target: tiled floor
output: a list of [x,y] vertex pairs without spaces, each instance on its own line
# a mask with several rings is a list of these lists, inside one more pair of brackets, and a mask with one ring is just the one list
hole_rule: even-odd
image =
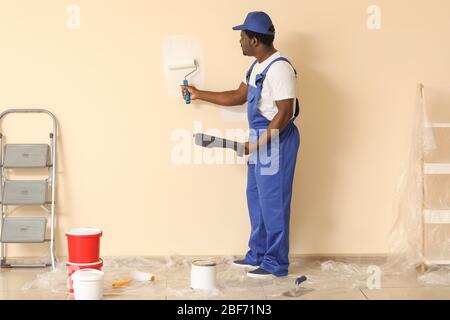
[[[147,258],[139,260],[118,260],[112,259],[110,263],[105,261],[104,273],[110,277],[105,279],[105,287],[104,300],[187,300],[191,299],[250,300],[278,299],[325,300],[350,300],[417,299],[450,300],[450,277],[448,284],[428,285],[418,281],[418,274],[411,274],[398,276],[392,275],[386,275],[381,280],[381,288],[371,290],[366,287],[365,280],[368,276],[362,272],[351,274],[346,265],[332,264],[335,269],[330,271],[330,264],[325,268],[319,263],[306,264],[302,261],[295,261],[291,263],[290,273],[289,277],[259,280],[246,277],[246,270],[242,268],[233,266],[230,259],[223,259],[218,263],[217,272],[217,280],[218,290],[209,293],[195,292],[190,289],[190,258],[179,258],[169,260],[161,258]],[[62,263],[55,273],[48,269],[1,269],[0,274],[0,300],[10,300],[73,299],[73,295],[67,293],[65,286],[66,277],[64,268]],[[157,279],[154,283],[113,289],[111,283],[125,276],[130,269],[137,269],[155,274]],[[308,275],[308,280],[299,287],[295,287],[295,279],[301,274]]]

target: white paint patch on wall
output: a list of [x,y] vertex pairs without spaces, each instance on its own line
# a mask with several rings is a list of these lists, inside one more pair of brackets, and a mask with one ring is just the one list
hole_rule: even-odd
[[247,120],[247,103],[244,104],[244,105],[232,107],[226,107],[221,109],[220,112],[221,117],[224,121],[229,122],[242,122]]
[[185,75],[186,75],[195,69],[193,68],[189,69],[171,70],[169,69],[169,65],[181,61],[185,61],[191,59],[195,59],[197,63],[197,71],[187,78],[190,85],[200,88],[204,87],[205,78],[205,64],[202,49],[198,41],[193,38],[185,36],[169,36],[163,39],[163,66],[164,70],[167,94],[172,97],[181,97],[181,91],[180,86],[183,82]]
[[[187,69],[171,70],[169,66],[186,60],[195,59],[197,63],[197,71],[187,78],[190,84],[200,89],[204,89],[205,77],[205,63],[203,55],[203,51],[198,41],[193,38],[186,36],[175,35],[164,38],[163,43],[163,70],[165,77],[167,96],[176,97],[180,97],[181,93],[180,88],[184,78],[184,77],[194,69]],[[247,117],[246,108],[246,103],[244,106],[240,106],[221,108],[220,111],[221,118],[226,122],[241,122],[246,121]]]

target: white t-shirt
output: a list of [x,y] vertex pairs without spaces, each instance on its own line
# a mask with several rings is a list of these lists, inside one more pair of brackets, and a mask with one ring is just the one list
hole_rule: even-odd
[[[271,121],[278,112],[278,108],[275,102],[276,101],[288,99],[294,99],[293,108],[293,114],[295,111],[296,85],[296,78],[294,70],[288,62],[284,61],[277,61],[269,68],[264,81],[260,99],[258,103],[258,108],[261,114],[266,118]],[[282,56],[278,51],[261,63],[256,63],[250,76],[250,85],[255,86],[255,81],[256,75],[261,73],[272,61]],[[246,77],[243,82],[248,86]]]

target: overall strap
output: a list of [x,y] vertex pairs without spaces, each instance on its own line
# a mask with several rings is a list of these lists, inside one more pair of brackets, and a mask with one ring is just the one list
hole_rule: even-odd
[[262,85],[265,79],[267,73],[271,66],[275,63],[279,61],[284,61],[290,64],[294,71],[296,77],[297,79],[297,72],[293,66],[287,58],[283,57],[279,57],[272,61],[261,73],[256,76],[255,84],[259,84],[262,88]]
[[[271,66],[275,63],[279,61],[284,61],[289,63],[293,69],[295,74],[296,79],[297,77],[297,72],[289,60],[284,57],[279,57],[271,62],[263,71],[262,73],[257,75],[256,77],[255,84],[258,86],[262,87],[264,81],[267,73]],[[298,98],[294,99],[296,104],[295,108],[293,121],[299,116],[300,110],[300,104]]]
[[257,60],[255,60],[252,64],[246,75],[247,85],[249,85],[250,77],[253,70],[257,62]]

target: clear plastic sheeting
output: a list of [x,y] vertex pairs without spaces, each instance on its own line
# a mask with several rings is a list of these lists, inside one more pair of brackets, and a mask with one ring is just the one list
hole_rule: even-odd
[[36,279],[23,285],[22,290],[41,289],[49,290],[53,293],[58,293],[63,294],[68,292],[67,283],[67,277],[68,277],[66,268],[64,264],[58,263],[56,269],[50,272],[39,273],[36,278]]
[[[136,257],[108,258],[104,259],[105,284],[104,297],[111,298],[123,296],[155,298],[188,299],[221,299],[225,297],[244,298],[251,292],[255,294],[254,298],[265,299],[263,298],[289,297],[289,293],[299,289],[295,284],[295,280],[303,274],[307,276],[307,281],[301,284],[300,292],[306,294],[312,291],[345,288],[357,288],[365,286],[367,276],[365,266],[332,261],[314,261],[310,262],[293,260],[290,276],[260,280],[247,277],[246,273],[248,269],[233,265],[234,257],[210,257],[201,259],[214,260],[217,264],[216,270],[217,288],[211,291],[195,291],[190,288],[190,273],[191,263],[197,259],[190,257],[174,256],[163,258],[150,258]],[[68,277],[65,263],[59,263],[54,271],[38,274],[36,279],[24,285],[22,290],[39,289],[49,290],[54,293],[68,293],[67,284]],[[155,275],[155,281],[147,282],[141,282],[131,281],[130,283],[117,288],[113,288],[113,283],[129,280],[133,271],[147,272]]]
[[393,228],[390,237],[391,254],[389,263],[392,268],[401,271],[401,269],[409,270],[418,266],[424,260],[421,254],[422,234],[423,185],[423,160],[424,152],[434,149],[435,145],[434,141],[430,132],[424,125],[426,117],[423,102],[423,87],[419,86],[417,90],[416,104],[413,110],[413,128],[410,140],[410,146],[408,156],[402,165],[402,170],[399,184],[397,190],[397,217]]
[[[105,280],[104,285],[104,299],[229,299],[283,299],[314,298],[314,293],[335,292],[344,292],[345,290],[373,288],[415,286],[448,286],[450,282],[450,268],[439,268],[429,269],[424,275],[415,271],[411,272],[391,272],[385,268],[386,264],[381,260],[374,260],[362,258],[354,258],[350,261],[346,258],[337,258],[333,260],[325,260],[318,258],[293,258],[290,268],[290,274],[286,277],[263,279],[255,279],[245,276],[248,269],[232,265],[233,257],[211,257],[206,259],[213,260],[217,263],[216,275],[217,281],[217,289],[209,291],[194,290],[190,289],[190,273],[191,263],[197,258],[178,256],[150,258],[136,257],[110,258],[104,259]],[[41,273],[32,281],[23,285],[22,290],[31,290],[35,289],[64,295],[68,294],[67,282],[68,278],[67,271],[64,263],[59,263],[54,271]],[[120,287],[114,288],[112,284],[132,279],[132,271],[148,272],[155,276],[155,281],[142,282],[132,281]],[[370,280],[374,275],[374,267],[379,269],[379,283]],[[297,286],[295,282],[302,275],[306,276],[307,280]]]
[[[124,295],[130,296],[164,296],[166,287],[166,274],[168,266],[174,266],[171,262],[163,259],[136,257],[118,257],[116,258],[107,258],[103,260],[104,264],[102,269],[105,273],[104,282],[104,297]],[[54,293],[68,293],[68,271],[65,263],[58,263],[56,269],[49,272],[38,274],[36,279],[22,287],[23,290],[36,289],[46,289],[50,290]],[[133,271],[149,273],[155,276],[154,281],[137,281],[133,280]],[[128,283],[121,286],[114,287],[113,284],[117,284],[121,282]]]
[[[126,257],[104,259],[104,266],[102,270],[105,274],[104,297],[119,296],[136,296],[162,298],[168,296],[184,299],[189,297],[194,298],[212,298],[227,294],[237,295],[244,294],[255,282],[250,281],[246,276],[245,270],[232,265],[233,257],[222,257],[206,258],[217,262],[217,289],[210,291],[195,291],[190,288],[190,270],[191,264],[195,259],[190,257],[174,256],[162,258]],[[39,289],[45,289],[55,293],[63,293],[68,292],[67,284],[68,275],[65,263],[58,263],[57,268],[53,271],[38,274],[36,279],[24,285],[22,290]],[[132,276],[133,271],[146,272],[155,276],[154,281],[143,282],[133,281]],[[127,284],[114,288],[113,285],[122,282],[132,280]]]
[[[366,268],[365,264],[358,264],[341,262],[332,260],[322,261],[314,259],[300,259],[292,261],[291,266],[292,271],[287,277],[275,278],[265,280],[261,280],[264,287],[265,293],[268,299],[278,299],[283,298],[287,299],[291,298],[306,297],[316,292],[333,292],[340,290],[366,288],[367,279]],[[306,275],[307,280],[298,286],[296,284],[296,279],[302,275]]]
[[[384,267],[390,271],[400,273],[414,269],[428,273],[421,276],[421,281],[436,283],[436,271],[434,266],[448,265],[450,261],[450,86],[425,86],[420,84],[418,88],[414,116],[413,129],[408,157],[403,165],[401,178],[397,193],[397,218],[390,237],[391,253],[388,263]],[[450,278],[440,278],[439,284],[450,284]]]
[[432,268],[425,273],[419,276],[418,279],[419,283],[423,284],[427,286],[449,286],[450,284],[450,267],[445,266],[441,266],[439,267],[434,269]]

